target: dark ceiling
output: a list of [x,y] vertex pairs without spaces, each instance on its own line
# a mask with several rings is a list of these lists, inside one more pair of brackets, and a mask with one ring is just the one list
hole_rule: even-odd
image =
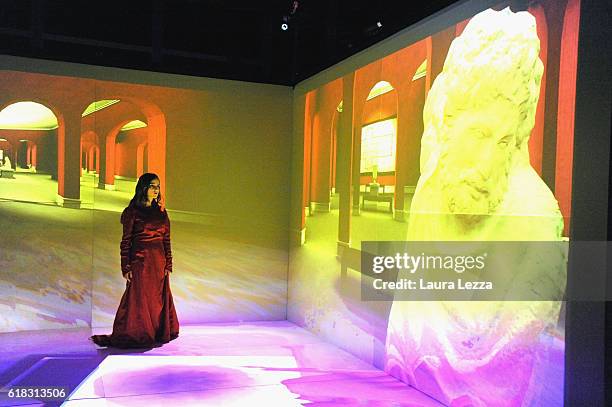
[[[320,71],[420,20],[456,2],[449,0],[410,1],[320,0],[279,0],[251,1],[197,0],[105,1],[93,2],[49,0],[0,0],[0,53],[5,54],[98,65],[277,84],[292,85]],[[289,29],[281,30],[281,24],[286,21]]]

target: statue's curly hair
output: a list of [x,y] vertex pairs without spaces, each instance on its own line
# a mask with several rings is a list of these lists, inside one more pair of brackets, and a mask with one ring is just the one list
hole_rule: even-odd
[[535,122],[535,115],[540,92],[540,86],[543,73],[543,64],[539,57],[540,43],[537,35],[535,18],[527,12],[514,13],[508,8],[501,11],[487,10],[472,18],[461,35],[452,42],[442,71],[435,80],[427,98],[424,109],[423,161],[421,162],[422,170],[430,154],[446,135],[445,127],[457,112],[488,105],[495,100],[503,99],[516,106],[518,115],[514,141],[516,148],[528,153],[527,144]]

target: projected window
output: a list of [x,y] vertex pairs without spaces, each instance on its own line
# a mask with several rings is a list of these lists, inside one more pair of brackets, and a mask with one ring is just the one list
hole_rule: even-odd
[[366,100],[370,100],[378,96],[380,96],[393,90],[392,86],[389,82],[385,81],[381,81],[377,83],[376,83],[371,90]]
[[393,118],[368,125],[362,128],[361,147],[361,158],[360,173],[371,172],[375,167],[380,172],[391,172],[395,171],[396,144],[396,131],[397,119]]

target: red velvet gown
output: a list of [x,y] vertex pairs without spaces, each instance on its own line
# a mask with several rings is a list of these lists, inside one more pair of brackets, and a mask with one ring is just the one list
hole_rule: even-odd
[[[166,343],[178,337],[179,325],[169,284],[169,276],[172,271],[172,258],[170,240],[170,222],[166,211],[161,211],[157,205],[146,207],[128,206],[122,213],[123,234],[120,246],[122,274],[132,271],[132,280],[128,282],[116,314],[111,335],[95,335],[90,338],[98,345],[124,348],[153,346],[159,343]],[[167,269],[168,275],[164,275]]]

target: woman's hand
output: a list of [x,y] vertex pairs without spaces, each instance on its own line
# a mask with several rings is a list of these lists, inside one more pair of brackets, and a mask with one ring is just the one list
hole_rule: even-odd
[[130,271],[124,275],[124,278],[128,281],[126,282],[131,282],[132,276],[132,271]]
[[169,275],[169,271],[168,270],[164,270],[164,276],[168,276]]

